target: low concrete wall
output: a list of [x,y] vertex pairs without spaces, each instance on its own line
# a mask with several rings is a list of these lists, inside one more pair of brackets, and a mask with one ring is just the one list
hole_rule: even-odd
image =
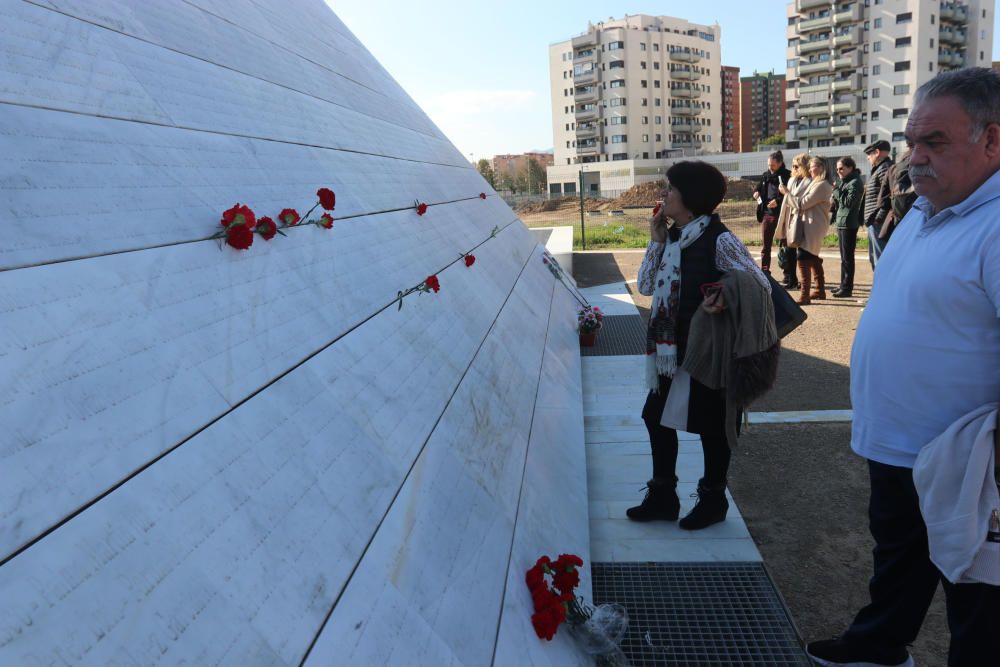
[[572,279],[573,273],[573,226],[554,226],[552,227],[535,227],[529,228],[537,242],[544,244],[545,248],[560,264],[567,278]]

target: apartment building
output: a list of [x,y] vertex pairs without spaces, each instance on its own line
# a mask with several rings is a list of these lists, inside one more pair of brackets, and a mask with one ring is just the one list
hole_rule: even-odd
[[491,163],[492,170],[498,179],[503,176],[507,176],[513,178],[523,171],[527,169],[529,160],[534,159],[543,168],[553,165],[553,154],[548,152],[528,152],[520,154],[506,154],[493,156]]
[[590,25],[584,34],[549,46],[549,51],[555,167],[578,164],[655,159],[684,152],[719,152],[722,148],[720,65],[720,26],[705,26],[666,16],[637,15]]
[[966,66],[990,67],[992,63],[992,28],[996,0],[968,0],[964,2],[940,2],[936,0],[861,0],[832,2],[828,0],[794,0],[787,5],[787,119],[786,143],[791,147],[811,148],[821,146],[866,144],[878,139],[889,140],[896,147],[902,147],[903,133],[916,88],[940,72]]
[[741,121],[740,110],[740,86],[739,67],[721,66],[722,120],[722,152],[738,152],[740,144]]
[[784,133],[786,129],[785,113],[786,93],[786,77],[772,72],[762,74],[755,72],[753,76],[740,78],[741,100],[741,138],[739,151],[744,152],[756,151],[758,143],[776,134]]

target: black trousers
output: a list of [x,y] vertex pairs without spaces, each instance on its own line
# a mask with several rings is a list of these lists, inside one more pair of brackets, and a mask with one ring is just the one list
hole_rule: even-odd
[[775,214],[765,213],[760,224],[762,238],[761,261],[762,270],[769,272],[771,263],[771,252],[773,240],[776,231],[777,223],[777,218]]
[[793,285],[798,282],[797,273],[798,248],[794,247],[787,247],[787,239],[781,239],[778,244],[780,248],[784,248],[786,261],[782,268],[784,278],[786,282]]
[[871,602],[859,612],[843,638],[851,641],[888,648],[902,648],[914,641],[940,581],[944,586],[951,639],[948,667],[970,667],[997,664],[997,644],[1000,639],[1000,587],[983,584],[953,584],[944,579],[929,557],[926,527],[919,510],[918,497],[912,480],[912,470],[869,461],[871,488],[869,511],[871,532],[876,542],[874,553],[874,573],[869,586]]
[[837,231],[841,261],[841,271],[840,288],[846,290],[853,290],[855,270],[855,252],[858,230],[857,228],[838,228]]
[[[689,414],[689,429],[700,434],[703,450],[705,484],[709,486],[725,485],[727,477],[731,454],[724,430],[725,405],[721,395],[692,379]],[[670,385],[670,379],[661,377],[659,392],[650,391],[642,411],[642,416],[649,434],[653,464],[653,478],[671,482],[675,475],[678,446],[676,429],[662,426],[660,422]]]

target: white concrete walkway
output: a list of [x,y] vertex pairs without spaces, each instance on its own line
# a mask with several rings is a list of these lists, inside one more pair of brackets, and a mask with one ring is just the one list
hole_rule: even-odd
[[[585,431],[590,509],[591,558],[596,562],[760,561],[761,557],[731,497],[727,521],[700,531],[684,531],[674,522],[635,523],[626,519],[625,510],[643,499],[644,485],[652,473],[648,438],[640,413],[647,392],[643,385],[645,356],[583,356],[582,363]],[[681,433],[677,470],[683,516],[693,507],[695,499],[691,497],[703,470],[701,447],[697,435]],[[623,282],[581,290],[589,301],[609,315],[639,315]]]

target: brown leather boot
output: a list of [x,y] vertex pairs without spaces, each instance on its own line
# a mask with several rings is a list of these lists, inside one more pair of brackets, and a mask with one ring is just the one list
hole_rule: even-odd
[[800,295],[796,301],[799,305],[809,305],[811,301],[810,298],[810,291],[812,283],[812,264],[811,260],[800,256],[798,260],[799,277],[801,285],[801,291]]
[[823,259],[817,256],[811,260],[813,270],[815,275],[816,289],[810,293],[810,299],[826,299],[827,295],[825,289],[825,279],[823,267]]

